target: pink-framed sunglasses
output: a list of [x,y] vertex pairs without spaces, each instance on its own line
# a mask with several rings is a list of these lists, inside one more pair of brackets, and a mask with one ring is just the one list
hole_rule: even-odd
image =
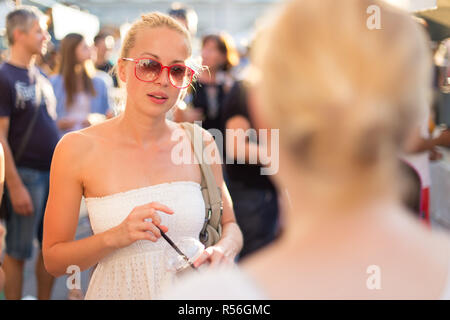
[[137,59],[129,58],[121,58],[125,61],[130,61],[135,63],[135,75],[138,80],[145,82],[152,82],[158,79],[161,74],[165,68],[167,68],[170,82],[172,86],[179,89],[183,89],[188,87],[192,82],[195,71],[185,65],[181,64],[175,64],[170,66],[166,66],[162,65],[159,61],[149,58],[141,58]]

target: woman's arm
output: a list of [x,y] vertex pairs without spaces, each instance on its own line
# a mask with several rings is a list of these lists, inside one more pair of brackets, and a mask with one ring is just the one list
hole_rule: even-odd
[[[221,187],[222,193],[223,208],[222,221],[222,235],[220,241],[213,246],[206,249],[202,256],[200,256],[195,262],[196,267],[207,261],[211,262],[211,267],[225,261],[232,262],[235,258],[242,248],[243,242],[243,237],[240,229],[236,222],[231,198],[223,178],[222,165],[219,161],[213,161],[211,166],[217,185]],[[205,143],[205,150],[210,143],[214,144],[214,159],[219,160],[219,151],[213,137],[207,131],[203,130]]]
[[72,265],[78,266],[82,271],[94,265],[102,258],[114,250],[108,240],[106,233],[96,235],[74,242],[79,216],[79,212],[83,189],[81,179],[81,171],[83,164],[83,156],[90,151],[91,146],[87,139],[79,133],[69,133],[59,142],[55,150],[50,171],[50,184],[49,195],[45,212],[43,246],[44,263],[48,272],[57,277],[65,274],[68,267]]

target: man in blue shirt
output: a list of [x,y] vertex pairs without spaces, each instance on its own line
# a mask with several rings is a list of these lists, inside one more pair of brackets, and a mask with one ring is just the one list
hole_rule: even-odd
[[[59,139],[59,133],[55,122],[56,110],[56,101],[50,82],[34,64],[34,56],[41,53],[49,37],[40,11],[33,7],[21,7],[9,13],[6,19],[6,29],[10,50],[10,58],[0,65],[0,143],[4,146],[5,162],[5,175],[7,199],[6,240],[6,251],[3,267],[6,276],[5,293],[6,299],[22,299],[23,274],[25,261],[32,257],[33,240],[37,232],[39,242],[42,248],[42,232],[43,216],[48,194],[50,165],[54,149]],[[46,272],[40,249],[37,261],[36,270],[39,299],[50,299],[54,279]]]

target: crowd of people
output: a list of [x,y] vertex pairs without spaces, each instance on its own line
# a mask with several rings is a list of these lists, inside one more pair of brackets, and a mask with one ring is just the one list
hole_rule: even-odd
[[[447,234],[431,229],[429,161],[441,158],[437,146],[450,147],[450,129],[435,130],[431,92],[449,84],[446,76],[432,88],[432,55],[425,26],[403,11],[373,0],[319,1],[290,1],[282,4],[266,21],[249,49],[251,65],[247,66],[247,52],[240,54],[226,32],[196,36],[198,16],[189,8],[176,3],[166,13],[152,12],[143,15],[132,24],[121,42],[120,52],[113,53],[114,37],[102,31],[93,40],[92,48],[82,34],[69,33],[60,41],[52,42],[42,13],[36,7],[22,6],[7,14],[6,33],[9,48],[0,67],[0,144],[0,176],[5,184],[0,212],[0,250],[5,243],[3,263],[0,269],[0,289],[8,300],[22,299],[24,265],[33,255],[33,239],[40,240],[36,262],[37,299],[50,299],[55,278],[66,275],[69,266],[91,271],[88,291],[77,296],[85,299],[228,298],[389,298],[450,298],[449,266],[450,244]],[[162,237],[168,236],[176,242],[188,237],[199,239],[216,208],[208,208],[212,186],[220,188],[219,239],[205,248],[192,264],[205,272],[175,286],[176,275],[165,268],[166,251],[171,249]],[[193,123],[202,145],[217,156],[204,155],[209,172],[193,161],[176,165],[172,152],[180,143],[189,144],[188,159],[196,158],[195,137],[186,130],[186,123]],[[82,200],[86,203],[93,235],[75,241]],[[367,267],[373,264],[383,267],[383,290],[366,289]],[[381,8],[383,29],[370,31],[366,24],[365,9],[374,3]],[[273,176],[260,173],[268,164],[262,155],[269,150],[278,170]],[[257,134],[262,131],[270,133],[267,138]]]

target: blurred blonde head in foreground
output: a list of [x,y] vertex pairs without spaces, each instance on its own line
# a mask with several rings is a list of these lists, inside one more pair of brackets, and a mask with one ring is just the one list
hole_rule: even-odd
[[[282,13],[269,21],[270,27],[261,29],[252,49],[254,69],[250,80],[253,84],[255,100],[253,111],[261,126],[280,128],[280,176],[299,176],[303,185],[309,186],[303,191],[314,200],[321,199],[321,205],[338,206],[350,206],[386,192],[386,186],[390,187],[393,194],[399,189],[395,184],[397,154],[408,131],[415,125],[423,107],[427,107],[431,86],[431,59],[424,31],[409,15],[385,4],[367,0],[340,1],[332,0],[314,1],[292,1],[282,8]],[[381,29],[369,30],[370,15],[366,9],[373,5],[380,9]]]
[[[426,108],[431,87],[431,59],[425,34],[408,14],[380,2],[365,0],[298,0],[285,3],[259,35],[252,49],[254,67],[250,95],[250,104],[255,123],[261,128],[280,128],[280,170],[276,177],[281,192],[288,189],[290,202],[284,209],[285,216],[283,233],[277,241],[247,258],[232,270],[206,274],[173,291],[174,298],[203,299],[425,299],[450,298],[450,242],[447,234],[430,230],[404,209],[398,196],[397,157],[405,138],[420,118],[422,108]],[[369,30],[367,8],[377,4],[381,17],[381,29]]]

